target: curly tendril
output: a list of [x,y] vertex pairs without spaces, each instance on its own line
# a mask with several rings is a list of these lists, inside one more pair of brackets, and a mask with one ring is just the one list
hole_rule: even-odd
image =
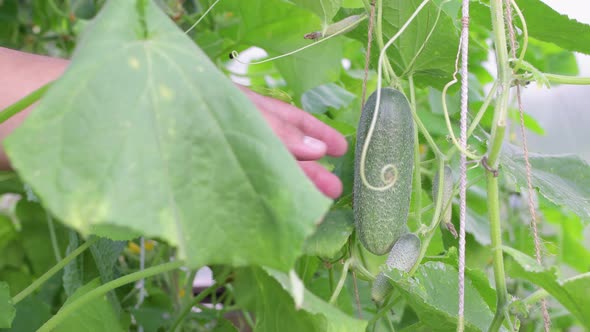
[[[378,117],[381,98],[382,77],[383,71],[383,63],[384,65],[387,50],[407,28],[409,25],[430,0],[424,0],[417,8],[395,35],[389,39],[382,49],[379,56],[378,65],[376,100],[375,108],[370,126],[364,143],[362,148],[360,164],[360,169],[359,171],[363,185],[371,190],[378,191],[384,191],[393,187],[397,181],[397,167],[393,164],[386,164],[381,170],[381,179],[384,184],[383,186],[375,186],[369,183],[367,179],[365,167],[367,151],[375,129],[376,123]],[[390,169],[394,169],[394,177],[391,179],[386,179],[385,175]]]

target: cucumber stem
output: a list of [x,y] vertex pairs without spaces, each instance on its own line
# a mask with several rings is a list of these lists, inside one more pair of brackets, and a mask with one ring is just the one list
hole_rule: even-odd
[[[414,170],[413,189],[414,195],[415,217],[418,225],[422,225],[421,211],[422,209],[422,192],[421,173],[420,152],[420,148],[419,135],[417,130],[414,130]],[[410,93],[410,107],[413,114],[416,113],[416,108],[415,89],[412,74],[407,78],[409,79]]]
[[433,236],[441,219],[442,213],[443,198],[444,174],[445,159],[439,157],[438,162],[438,174],[439,184],[437,196],[435,204],[435,210],[429,226],[423,227],[421,239],[421,246],[420,253],[416,262],[412,268],[409,272],[409,275],[412,275],[416,271],[425,255],[430,242],[431,242]]
[[98,240],[98,237],[88,240],[73,251],[32,283],[29,286],[13,297],[12,301],[15,305],[33,292],[63,268],[70,262],[82,253]]
[[[506,121],[512,76],[512,71],[509,65],[503,6],[503,0],[490,0],[494,42],[496,54],[498,77],[498,91],[499,95],[496,104],[492,128],[491,143],[488,148],[487,164],[493,169],[497,169],[499,153],[503,142],[506,128]],[[498,331],[502,325],[504,319],[508,295],[505,276],[502,246],[502,233],[500,217],[499,190],[498,178],[493,173],[488,171],[486,175],[487,183],[487,195],[493,258],[493,266],[497,299],[496,313],[488,331]]]
[[544,73],[545,78],[550,82],[561,84],[580,85],[590,85],[590,77],[576,77],[563,75],[551,74]]
[[[385,48],[384,44],[383,33],[382,17],[383,11],[383,0],[377,0],[377,21],[375,33],[377,38],[376,38],[379,48],[381,51]],[[399,89],[399,80],[396,75],[387,57],[385,57],[384,64],[385,62],[386,69],[384,73],[385,78],[388,83],[392,83],[394,79],[393,86]]]
[[351,259],[347,259],[344,263],[339,281],[336,287],[336,288],[332,294],[329,301],[329,304],[334,304],[336,301],[343,287],[347,277],[348,273],[349,267],[352,261]]

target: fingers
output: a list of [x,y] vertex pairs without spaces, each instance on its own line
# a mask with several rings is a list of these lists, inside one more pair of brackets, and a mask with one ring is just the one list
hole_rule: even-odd
[[286,147],[297,160],[316,160],[321,158],[327,153],[327,147],[325,143],[312,137],[306,136],[297,128],[277,117],[270,114],[265,114],[265,118],[272,128],[275,133],[281,140]]
[[324,168],[323,166],[316,162],[310,161],[300,161],[299,164],[307,176],[315,185],[318,190],[328,197],[334,199],[340,196],[342,192],[343,188],[342,184],[339,178]]
[[265,116],[272,115],[286,122],[291,124],[302,132],[304,136],[308,136],[324,142],[326,146],[326,154],[333,156],[340,156],[344,154],[348,148],[346,139],[336,130],[325,124],[311,115],[287,103],[271,98],[259,95],[251,91],[244,87],[239,87],[254,103],[262,112]]

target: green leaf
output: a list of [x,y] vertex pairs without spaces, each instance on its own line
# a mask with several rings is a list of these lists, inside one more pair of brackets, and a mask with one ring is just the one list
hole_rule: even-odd
[[[75,331],[96,332],[111,331],[116,332],[124,330],[119,322],[119,318],[110,304],[106,297],[102,296],[82,307],[73,314],[66,317],[64,321],[53,330],[56,332],[66,332]],[[82,287],[78,288],[75,293],[66,300],[64,307],[73,302],[78,298],[101,285],[100,280],[97,278]]]
[[[16,207],[16,214],[21,224],[22,228],[20,234],[23,248],[30,263],[33,271],[33,274],[39,276],[44,273],[57,263],[57,258],[52,243],[49,231],[48,218],[47,213],[39,203],[32,202],[25,199],[20,199]],[[68,242],[67,230],[59,223],[54,221],[53,223],[56,234],[58,250],[61,254],[65,249]]]
[[6,171],[0,171],[0,193],[23,193],[23,184],[16,173],[11,171],[10,172]]
[[152,1],[146,1],[145,10],[138,11],[135,2],[110,0],[86,32],[66,74],[50,89],[33,113],[4,143],[14,166],[54,215],[86,236],[98,228],[105,237],[117,238],[120,229],[127,228],[149,237],[159,237],[178,247],[178,256],[193,267],[211,264],[258,264],[288,271],[301,253],[304,242],[331,202],[317,191],[253,105],[170,20]]
[[527,51],[524,60],[532,64],[537,69],[543,72],[575,76],[579,74],[577,60],[574,53],[570,51],[567,51],[555,45],[555,44],[539,41],[531,37],[529,40]]
[[17,232],[15,226],[10,218],[6,215],[0,213],[0,252],[12,241],[17,237]]
[[544,218],[548,223],[554,224],[561,228],[558,246],[560,261],[567,264],[581,272],[587,271],[590,266],[590,249],[585,245],[586,237],[584,235],[585,223],[576,215],[570,212],[563,211],[562,207],[546,206],[550,204],[541,204],[541,211]]
[[[310,12],[287,2],[278,0],[224,0],[215,9],[219,11],[224,10],[240,18],[240,23],[238,27],[232,27],[222,31],[223,36],[236,40],[236,44],[262,47],[271,56],[282,55],[311,44],[312,42],[302,37],[307,33],[322,29],[321,21]],[[334,81],[339,77],[341,68],[342,50],[342,41],[339,37],[315,45],[303,51],[289,55],[274,62],[276,67],[293,92],[294,98],[297,103],[304,92],[319,85]],[[334,0],[323,0],[326,2]]]
[[306,240],[304,250],[306,254],[330,258],[337,254],[347,241],[354,228],[354,222],[352,212],[349,208],[346,210],[343,209],[330,211],[326,217],[318,227],[314,234]]
[[[538,123],[536,119],[529,114],[523,111],[523,117],[525,128],[529,129],[532,132],[538,135],[545,135],[545,131],[542,126]],[[516,123],[520,123],[520,113],[518,109],[510,108],[508,114],[510,119],[516,122]]]
[[35,331],[45,323],[51,316],[51,308],[48,304],[41,300],[36,296],[28,296],[28,297],[19,302],[16,306],[16,314],[11,329],[5,330],[8,331],[18,332],[25,331]]
[[172,322],[172,315],[170,311],[162,308],[141,307],[136,309],[134,307],[130,310],[132,314],[138,325],[142,327],[145,332],[156,332],[161,331],[165,328],[167,330]]
[[362,0],[343,0],[342,5],[343,8],[359,8],[363,7],[363,4]]
[[[559,13],[540,0],[519,0],[518,5],[522,12],[527,24],[529,36],[542,41],[553,43],[561,48],[586,54],[590,54],[590,25],[584,24]],[[471,13],[473,20],[484,26],[491,27],[490,16],[490,10],[487,6],[477,2],[473,2]],[[522,26],[520,20],[515,18],[514,22],[521,30]]]
[[[439,1],[428,3],[397,40],[388,50],[388,56],[398,76],[405,76],[413,74],[415,83],[421,85],[430,85],[440,89],[450,80],[453,73],[459,38],[459,28],[455,21],[458,11],[457,2],[446,3],[441,5]],[[383,2],[383,37],[385,42],[395,35],[420,4],[422,0],[394,0]],[[361,41],[366,46],[368,22],[363,22],[359,27],[351,32],[350,36]],[[379,52],[372,52],[372,64],[376,66]],[[442,5],[440,18],[435,26],[435,20]],[[429,39],[428,36],[434,26],[434,30]]]
[[246,302],[248,306],[255,310],[256,324],[254,331],[275,332],[279,326],[281,332],[299,332],[303,331],[310,332],[356,332],[365,330],[368,322],[355,319],[346,315],[333,306],[325,302],[305,289],[303,293],[303,299],[298,309],[295,303],[300,301],[293,299],[299,297],[299,286],[293,286],[292,278],[285,274],[277,271],[257,269],[243,269],[236,275],[236,297],[239,303]]
[[[431,327],[435,331],[450,331],[455,329],[457,324],[458,300],[458,272],[453,266],[438,262],[427,262],[419,267],[413,277],[409,278],[403,277],[398,270],[394,270],[387,275],[395,287],[400,290],[405,299],[416,313],[421,322]],[[479,294],[478,290],[471,280],[467,278],[465,286],[465,331],[486,331],[493,319],[493,314],[489,307]]]
[[[496,291],[491,287],[487,275],[482,270],[466,267],[465,274],[470,281],[493,312],[496,308]],[[458,266],[458,253],[456,247],[451,247],[444,256],[435,256],[424,260],[441,262],[447,265],[453,266]]]
[[338,11],[342,4],[342,0],[291,0],[292,2],[301,7],[311,11],[321,18],[326,23],[330,21]]
[[587,328],[590,328],[590,278],[587,274],[564,283],[560,284],[557,279],[555,268],[547,269],[540,265],[532,258],[519,251],[509,247],[503,247],[505,253],[511,256],[516,264],[510,265],[509,273],[512,277],[525,279],[541,287],[550,294],[565,307]]
[[113,270],[118,258],[123,251],[127,244],[125,241],[114,241],[107,238],[101,238],[90,247],[90,249],[99,272],[101,280],[104,283],[111,281],[114,275],[114,271]]
[[[538,188],[540,193],[555,204],[566,206],[583,219],[590,219],[590,166],[582,159],[575,155],[546,155],[529,153],[529,158],[532,168],[532,182],[533,186]],[[505,170],[514,177],[517,183],[521,186],[526,187],[526,168],[523,154],[515,151],[515,149],[504,149],[501,160]]]
[[309,113],[315,113],[322,114],[327,112],[330,108],[338,110],[347,106],[357,97],[355,95],[343,88],[333,83],[329,83],[314,88],[305,92],[301,98],[301,102],[304,110]]
[[16,309],[14,307],[12,303],[12,298],[11,298],[8,284],[4,282],[0,282],[0,328],[7,328],[11,327],[11,325],[16,313]]

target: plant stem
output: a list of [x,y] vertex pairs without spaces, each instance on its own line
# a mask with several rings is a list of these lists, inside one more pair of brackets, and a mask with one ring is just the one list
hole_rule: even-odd
[[495,280],[495,284],[497,296],[497,307],[494,319],[488,331],[498,331],[504,319],[504,311],[507,299],[507,293],[503,260],[502,241],[502,235],[500,218],[499,213],[499,201],[498,178],[494,176],[491,172],[487,172],[487,194],[491,233],[491,245],[493,253],[493,267]]
[[421,238],[421,245],[420,252],[415,264],[409,272],[409,276],[413,274],[419,266],[426,253],[428,247],[436,230],[441,218],[443,201],[442,197],[444,184],[441,185],[444,180],[444,159],[440,158],[438,160],[438,164],[439,184],[436,202],[434,202],[435,206],[435,210],[430,224],[423,233],[423,235]]
[[[509,61],[506,38],[505,25],[503,14],[503,0],[493,0],[490,2],[498,76],[498,91],[499,95],[497,100],[492,127],[491,143],[488,149],[487,164],[493,169],[497,169],[499,155],[504,138],[512,75]],[[500,215],[499,188],[498,179],[493,173],[488,171],[486,175],[487,181],[487,195],[491,234],[491,244],[493,252],[493,266],[497,299],[496,313],[488,331],[498,331],[504,319],[507,295],[502,246],[502,233]]]
[[[375,30],[376,38],[380,51],[383,50],[385,46],[383,36],[382,13],[383,15],[383,0],[377,0],[377,25]],[[395,74],[393,69],[387,57],[385,57],[385,67],[384,75],[387,82],[390,83],[394,79],[394,87],[399,88],[399,81]]]
[[549,81],[555,83],[561,84],[580,85],[590,85],[590,77],[576,77],[563,75],[551,74],[544,73],[545,78]]
[[[414,203],[416,213],[415,217],[418,225],[422,225],[421,211],[422,207],[421,197],[422,191],[421,175],[420,152],[420,148],[419,135],[417,130],[414,130],[414,177],[413,181]],[[409,79],[410,93],[410,106],[414,113],[416,113],[416,108],[415,89],[412,74],[407,78]]]
[[56,262],[58,262],[62,260],[61,253],[57,239],[55,228],[55,226],[52,217],[48,214],[50,213],[46,212],[46,218],[48,225],[49,233],[52,246],[56,260]]
[[350,259],[349,259],[345,261],[342,269],[342,273],[340,277],[339,281],[329,301],[330,304],[334,304],[336,301],[343,287],[346,280],[348,274],[349,266],[352,260]]
[[12,298],[13,304],[16,304],[25,298],[37,289],[42,285],[49,279],[63,268],[70,262],[87,249],[99,239],[96,237],[87,241],[76,249],[46,272],[26,288]]
[[6,121],[13,116],[24,110],[40,99],[51,85],[52,85],[53,81],[44,85],[13,104],[7,107],[0,112],[0,125]]
[[59,309],[61,310],[36,331],[39,332],[47,332],[51,331],[59,325],[64,319],[84,305],[116,288],[126,284],[134,282],[138,280],[179,268],[185,263],[182,261],[173,261],[156,266],[124,276],[104,284],[81,296],[76,300],[66,306]]

